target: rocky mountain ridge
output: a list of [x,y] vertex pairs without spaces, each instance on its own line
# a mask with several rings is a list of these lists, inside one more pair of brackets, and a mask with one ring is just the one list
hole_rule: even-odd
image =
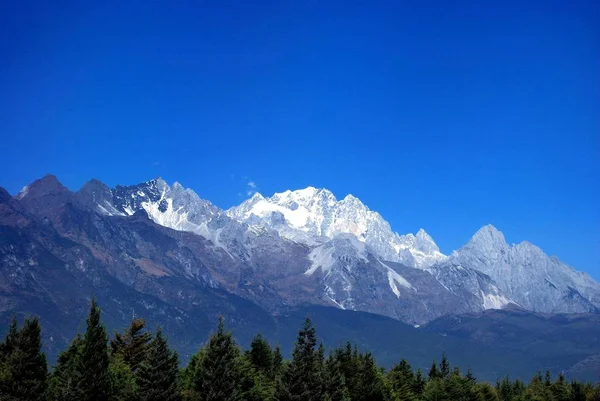
[[[600,305],[600,286],[585,274],[576,271],[526,244],[508,247],[501,233],[491,226],[483,227],[465,246],[448,256],[441,254],[433,239],[422,229],[416,234],[401,235],[394,232],[382,216],[367,207],[350,194],[339,202],[329,190],[310,188],[297,191],[289,191],[266,198],[258,194],[234,208],[224,211],[177,183],[170,186],[160,178],[136,185],[110,188],[95,179],[87,183],[77,192],[71,192],[50,175],[29,185],[10,200],[26,212],[50,221],[59,233],[92,249],[97,248],[90,237],[91,226],[78,227],[75,234],[72,226],[82,225],[75,217],[65,217],[65,209],[76,210],[79,217],[107,225],[132,219],[143,219],[175,231],[167,236],[186,239],[184,247],[197,247],[195,237],[203,241],[201,250],[203,273],[199,273],[197,261],[182,259],[185,280],[196,280],[201,276],[203,282],[251,301],[272,313],[303,305],[323,305],[382,314],[412,324],[422,324],[445,314],[473,312],[501,308],[514,304],[533,311],[550,312],[594,312]],[[134,266],[141,271],[143,280],[162,281],[166,271],[150,254],[141,261],[131,256],[132,250],[124,248],[118,258],[136,259]],[[544,278],[553,285],[548,290],[535,284]],[[129,277],[128,285],[137,285]],[[527,284],[515,286],[517,280]],[[94,249],[101,256],[103,249]]]

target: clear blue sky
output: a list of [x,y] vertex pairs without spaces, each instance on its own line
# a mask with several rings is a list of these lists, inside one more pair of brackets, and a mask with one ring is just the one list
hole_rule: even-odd
[[12,192],[50,171],[73,190],[94,176],[110,185],[137,183],[160,175],[170,182],[177,180],[224,209],[240,202],[250,180],[265,194],[312,185],[331,189],[339,198],[351,192],[385,217],[402,234],[424,227],[447,253],[465,242],[480,226],[491,222],[504,232],[510,243],[527,240],[600,279],[600,3],[596,1],[506,1],[375,2],[293,1],[244,2],[123,1],[89,2],[2,1],[0,5],[0,127],[2,154],[0,184]]

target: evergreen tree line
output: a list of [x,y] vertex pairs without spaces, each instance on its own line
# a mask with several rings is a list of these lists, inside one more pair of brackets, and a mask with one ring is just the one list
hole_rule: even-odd
[[253,340],[248,350],[242,350],[236,343],[231,333],[225,329],[222,319],[204,347],[191,357],[187,367],[180,369],[177,353],[171,350],[160,328],[153,334],[146,331],[144,319],[134,319],[124,333],[115,333],[111,340],[100,320],[100,308],[92,300],[85,333],[74,338],[66,350],[61,353],[53,370],[49,372],[45,356],[42,351],[41,328],[37,318],[26,318],[21,328],[14,318],[7,335],[0,344],[0,401],[32,400],[65,401],[268,401],[530,401],[600,401],[600,385],[567,380],[561,375],[553,380],[549,373],[535,375],[529,383],[505,378],[494,384],[478,382],[470,371],[463,374],[443,356],[440,363],[433,362],[428,372],[413,369],[404,359],[387,371],[378,366],[372,354],[360,351],[349,343],[326,353],[323,345],[317,343],[315,328],[309,319],[304,322],[295,343],[291,360],[284,360],[278,345],[274,348],[259,334]]

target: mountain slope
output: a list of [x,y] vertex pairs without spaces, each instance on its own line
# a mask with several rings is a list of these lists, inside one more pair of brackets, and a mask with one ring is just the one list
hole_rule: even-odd
[[484,273],[493,279],[499,289],[521,307],[532,311],[552,313],[596,312],[600,306],[600,284],[583,272],[578,272],[560,261],[555,257],[548,257],[541,249],[530,243],[526,242],[510,246],[506,242],[502,233],[492,226],[488,225],[480,229],[467,244],[452,254],[438,269],[448,268],[452,266],[475,269]]

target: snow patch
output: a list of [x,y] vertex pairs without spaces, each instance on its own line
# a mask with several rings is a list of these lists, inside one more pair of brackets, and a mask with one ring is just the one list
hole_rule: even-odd
[[510,303],[509,299],[501,295],[491,294],[485,294],[481,290],[481,295],[483,299],[483,305],[484,309],[501,309]]
[[321,267],[322,272],[326,273],[330,271],[335,261],[333,257],[334,247],[330,246],[320,246],[315,248],[309,253],[308,258],[312,261],[310,268],[303,274],[311,276],[311,275]]
[[384,263],[380,261],[380,264],[384,266],[387,270],[388,283],[391,289],[398,299],[400,296],[400,290],[398,286],[402,286],[402,287],[414,290],[414,287],[403,277],[394,270]]

